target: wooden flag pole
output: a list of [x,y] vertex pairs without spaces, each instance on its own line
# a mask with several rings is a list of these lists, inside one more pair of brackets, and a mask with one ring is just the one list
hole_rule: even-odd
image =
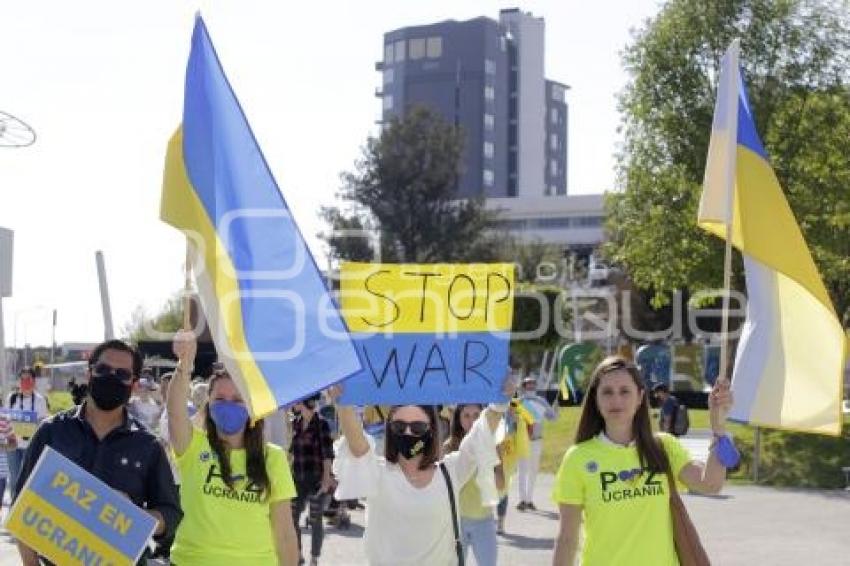
[[186,242],[184,273],[184,285],[183,308],[183,330],[187,331],[191,330],[191,259],[192,259],[189,239],[187,237]]
[[[192,256],[189,238],[187,236],[186,242],[184,273],[183,308],[183,330],[188,332],[192,330],[191,317],[191,264]],[[181,369],[185,374],[190,376],[193,369],[194,360],[183,359],[179,361],[181,365]]]

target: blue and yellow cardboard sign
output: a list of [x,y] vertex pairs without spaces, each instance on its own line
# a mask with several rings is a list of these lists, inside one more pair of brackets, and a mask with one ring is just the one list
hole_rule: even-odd
[[156,527],[155,519],[128,499],[51,448],[46,447],[11,510],[6,525],[9,532],[21,541],[56,564],[71,565],[131,565],[136,563]]
[[5,409],[0,410],[0,417],[8,420],[12,430],[18,440],[32,438],[39,424],[36,411]]
[[364,368],[345,381],[342,401],[351,404],[372,404],[486,402],[504,400],[501,390],[507,372],[510,335],[513,317],[514,268],[513,264],[384,264],[344,263],[341,267],[340,299],[342,310]]

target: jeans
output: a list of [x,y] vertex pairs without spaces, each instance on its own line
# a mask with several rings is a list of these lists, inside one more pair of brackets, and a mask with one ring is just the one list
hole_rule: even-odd
[[481,519],[474,519],[461,517],[461,537],[465,557],[467,554],[470,545],[478,566],[495,566],[497,562],[497,545],[496,526],[491,516]]
[[24,455],[26,450],[22,448],[15,448],[14,450],[7,452],[7,456],[9,471],[9,475],[10,495],[13,501],[17,494],[15,490],[16,483],[21,470]]
[[7,483],[7,478],[5,477],[0,477],[0,505],[1,507],[4,501],[4,500]]
[[292,504],[293,521],[295,525],[300,556],[301,552],[301,531],[300,518],[306,507],[311,529],[311,557],[320,557],[324,534],[323,513],[329,494],[319,492],[320,484],[316,482],[296,482],[297,495]]

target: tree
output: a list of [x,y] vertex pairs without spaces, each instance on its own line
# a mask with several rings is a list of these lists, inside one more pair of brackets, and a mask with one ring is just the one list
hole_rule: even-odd
[[450,124],[433,111],[423,107],[412,107],[401,120],[395,116],[377,138],[369,137],[353,172],[342,173],[343,186],[338,195],[348,206],[347,213],[337,207],[323,208],[322,215],[333,229],[332,233],[322,235],[335,257],[346,259],[371,259],[366,238],[336,237],[334,232],[363,228],[376,231],[380,236],[382,260],[401,262],[454,262],[490,259],[489,240],[484,231],[493,217],[484,208],[483,199],[458,199],[456,193],[459,176],[463,134],[459,128]]
[[[726,0],[718,2],[672,0],[635,35],[622,58],[630,79],[620,97],[624,136],[617,177],[621,192],[610,195],[606,204],[611,239],[605,253],[625,267],[638,287],[653,290],[656,307],[668,302],[673,289],[704,290],[722,285],[722,242],[697,228],[696,217],[710,134],[720,57],[732,38],[741,37],[742,64],[758,129],[779,179],[845,326],[850,322],[850,153],[845,150],[850,133],[850,6],[846,0]],[[735,286],[741,287],[739,259]]]
[[134,310],[129,321],[122,330],[127,341],[137,344],[141,341],[150,339],[147,329],[151,329],[165,333],[178,332],[183,326],[183,292],[178,292],[168,299],[157,314],[152,317],[148,316],[144,308],[140,305]]

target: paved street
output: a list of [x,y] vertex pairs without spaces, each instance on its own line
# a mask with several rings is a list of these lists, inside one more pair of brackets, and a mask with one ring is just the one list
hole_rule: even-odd
[[[717,497],[685,496],[685,500],[699,529],[714,564],[724,566],[750,566],[756,564],[775,566],[813,564],[820,566],[850,565],[850,492],[836,491],[783,490],[761,487],[729,486],[724,495]],[[553,477],[546,475],[540,477],[536,491],[537,512],[518,513],[511,505],[507,521],[507,535],[500,538],[500,563],[507,565],[542,565],[550,563],[554,537],[557,527],[557,517],[554,505],[548,499]],[[322,563],[344,566],[365,564],[361,540],[363,520],[362,510],[352,513],[353,526],[347,531],[328,528]],[[20,563],[7,535],[0,538],[0,566],[11,566]]]

